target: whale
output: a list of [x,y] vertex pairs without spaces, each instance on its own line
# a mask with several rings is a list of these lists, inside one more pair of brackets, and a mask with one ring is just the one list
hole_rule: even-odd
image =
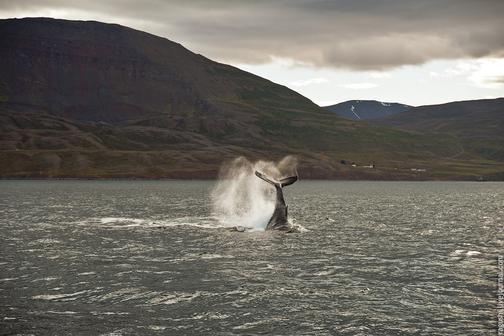
[[[288,207],[283,196],[283,188],[294,183],[298,180],[298,175],[292,176],[279,179],[278,181],[270,177],[259,171],[255,171],[255,175],[264,181],[272,185],[275,189],[276,196],[275,197],[275,207],[273,213],[270,218],[265,229],[267,231],[280,231],[289,233],[296,232],[300,232],[300,227],[291,225],[288,220]],[[227,228],[228,231],[245,232],[254,230],[254,228],[242,226],[235,226]]]
[[259,171],[255,171],[255,175],[264,181],[270,184],[275,187],[276,196],[275,207],[273,213],[266,226],[266,230],[275,230],[280,231],[293,232],[294,228],[288,221],[288,207],[285,202],[283,195],[283,188],[294,183],[298,180],[298,175],[283,178],[278,180],[278,181],[270,177]]

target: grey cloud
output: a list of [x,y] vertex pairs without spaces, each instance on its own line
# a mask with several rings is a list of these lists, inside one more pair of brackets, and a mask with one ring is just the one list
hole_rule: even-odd
[[146,1],[96,1],[28,0],[19,2],[0,0],[0,16],[6,17],[11,13],[20,13],[24,16],[31,16],[31,12],[47,9],[57,9],[77,12],[84,19],[89,19],[96,15],[110,17],[112,21],[150,31],[181,43],[195,51],[217,60],[236,63],[258,63],[270,61],[272,57],[287,58],[296,62],[319,66],[355,69],[378,70],[412,64],[420,64],[431,60],[504,55],[504,1],[498,0],[419,0],[415,1],[395,0],[329,1],[318,0],[234,1],[203,0],[181,1],[150,0]]
[[488,82],[493,83],[500,84],[504,84],[504,76],[495,76],[491,78]]

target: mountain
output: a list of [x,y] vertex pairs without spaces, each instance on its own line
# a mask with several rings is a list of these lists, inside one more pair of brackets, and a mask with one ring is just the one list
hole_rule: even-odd
[[353,120],[360,120],[375,119],[404,112],[411,108],[411,106],[403,104],[382,102],[373,100],[350,100],[340,103],[324,107],[326,109],[342,117]]
[[[218,63],[191,52],[179,44],[163,38],[118,25],[89,21],[72,21],[42,18],[0,20],[0,173],[0,177],[81,177],[85,178],[122,177],[161,178],[215,178],[222,162],[242,155],[255,159],[276,160],[288,154],[294,154],[300,159],[300,178],[389,179],[475,179],[482,175],[493,176],[504,170],[504,162],[487,160],[483,165],[476,156],[469,162],[458,158],[444,160],[459,153],[459,142],[449,134],[424,135],[415,131],[395,129],[385,125],[347,120],[317,106],[308,99],[285,87],[228,65]],[[376,168],[364,168],[374,163]]]
[[495,99],[488,99],[452,102],[444,104],[415,107],[406,112],[378,119],[377,122],[410,131],[426,134],[438,134],[449,135],[457,139],[460,144],[459,155],[483,157],[488,160],[495,160],[504,161],[504,97]]

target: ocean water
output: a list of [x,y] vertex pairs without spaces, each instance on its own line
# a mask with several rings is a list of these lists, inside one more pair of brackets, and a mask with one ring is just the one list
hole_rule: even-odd
[[308,230],[300,233],[253,232],[241,233],[227,231],[211,216],[209,194],[214,182],[190,181],[0,181],[0,335],[11,335],[401,335],[495,335],[497,323],[497,255],[503,253],[504,183],[424,182],[350,182],[300,181],[284,191],[292,219]]

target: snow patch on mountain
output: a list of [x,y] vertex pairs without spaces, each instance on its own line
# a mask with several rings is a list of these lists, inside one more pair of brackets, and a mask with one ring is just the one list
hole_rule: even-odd
[[[360,120],[361,120],[361,117],[355,112],[355,108],[353,104],[350,109],[353,114]],[[357,102],[359,102],[358,100]]]

